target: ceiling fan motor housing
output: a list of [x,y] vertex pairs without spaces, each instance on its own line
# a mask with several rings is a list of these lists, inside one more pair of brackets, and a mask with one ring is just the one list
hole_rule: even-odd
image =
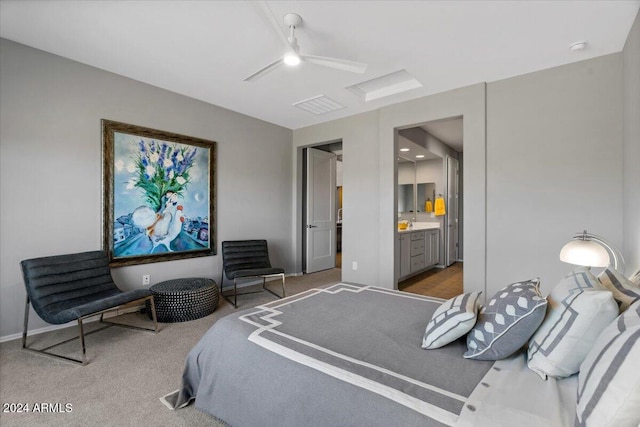
[[302,19],[299,14],[291,13],[287,13],[289,14],[284,15],[283,20],[287,27],[297,27],[302,23]]

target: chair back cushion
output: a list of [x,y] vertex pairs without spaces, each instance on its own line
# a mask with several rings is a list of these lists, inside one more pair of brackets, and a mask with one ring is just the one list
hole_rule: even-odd
[[48,323],[57,324],[65,323],[74,319],[67,313],[60,315],[71,308],[86,305],[94,305],[96,301],[112,297],[123,293],[117,287],[111,277],[108,258],[105,252],[100,251],[87,252],[30,259],[21,262],[22,271],[28,296],[34,309],[40,317]]
[[223,266],[224,272],[228,278],[233,279],[238,271],[271,269],[271,264],[269,258],[268,249],[266,240],[244,240],[240,241],[228,241],[222,242],[222,246]]

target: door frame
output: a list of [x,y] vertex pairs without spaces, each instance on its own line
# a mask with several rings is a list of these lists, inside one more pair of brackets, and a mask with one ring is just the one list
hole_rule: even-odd
[[[313,147],[307,147],[304,161],[303,176],[305,183],[303,197],[303,239],[304,243],[303,250],[303,272],[307,273],[321,271],[331,268],[335,268],[336,263],[337,241],[337,217],[336,194],[337,155],[329,151],[319,150]],[[310,196],[310,189],[313,185],[311,183],[309,169],[315,164],[309,160],[317,155],[309,150],[313,150],[323,158],[331,161],[332,176],[330,176],[330,202],[329,227],[333,227],[333,235],[330,239],[330,244],[329,257],[323,257],[322,264],[330,260],[327,258],[331,257],[333,261],[331,267],[324,268],[324,264],[321,269],[316,265],[309,266],[309,247],[314,246],[310,241],[310,236],[313,232],[316,225],[309,223],[313,222],[318,225],[320,231],[327,230],[327,221],[315,221],[309,217]]]
[[[303,267],[305,254],[304,251],[305,242],[304,231],[304,211],[305,199],[304,195],[306,182],[305,183],[303,171],[305,159],[304,152],[305,148],[311,148],[338,143],[344,144],[343,138],[337,138],[294,147],[295,151],[295,155],[293,159],[295,178],[293,183],[294,201],[293,205],[292,238],[293,244],[291,250],[291,256],[294,261],[295,272],[292,276],[299,276],[303,274]],[[344,222],[343,224],[343,237],[344,235]],[[342,253],[344,254],[344,245]]]
[[[445,268],[460,260],[459,251],[459,218],[460,202],[459,193],[460,175],[459,173],[460,169],[459,160],[449,155],[445,155],[444,167],[446,200],[448,204],[444,223],[444,248],[445,246],[443,264]],[[451,241],[449,224],[451,219],[450,216],[452,213],[450,201],[450,184],[449,179],[450,175],[449,171],[450,165],[450,161],[455,161],[457,170],[455,178],[456,184],[456,207],[455,212],[456,216],[455,223],[455,244],[457,245],[455,258],[450,260],[450,255],[451,251],[450,247]]]

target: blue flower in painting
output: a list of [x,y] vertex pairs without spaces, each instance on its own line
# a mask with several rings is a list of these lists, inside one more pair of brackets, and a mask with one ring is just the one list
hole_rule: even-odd
[[139,144],[139,151],[135,160],[136,166],[136,186],[142,190],[148,203],[155,211],[159,211],[164,196],[169,192],[181,196],[188,186],[190,181],[189,171],[193,165],[197,149],[193,147],[154,141],[146,144],[142,139]]

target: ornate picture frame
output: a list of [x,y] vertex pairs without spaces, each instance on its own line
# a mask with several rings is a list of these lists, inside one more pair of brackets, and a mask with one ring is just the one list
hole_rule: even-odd
[[154,129],[102,119],[103,225],[102,229],[103,249],[108,253],[111,266],[121,266],[216,255],[216,142]]

